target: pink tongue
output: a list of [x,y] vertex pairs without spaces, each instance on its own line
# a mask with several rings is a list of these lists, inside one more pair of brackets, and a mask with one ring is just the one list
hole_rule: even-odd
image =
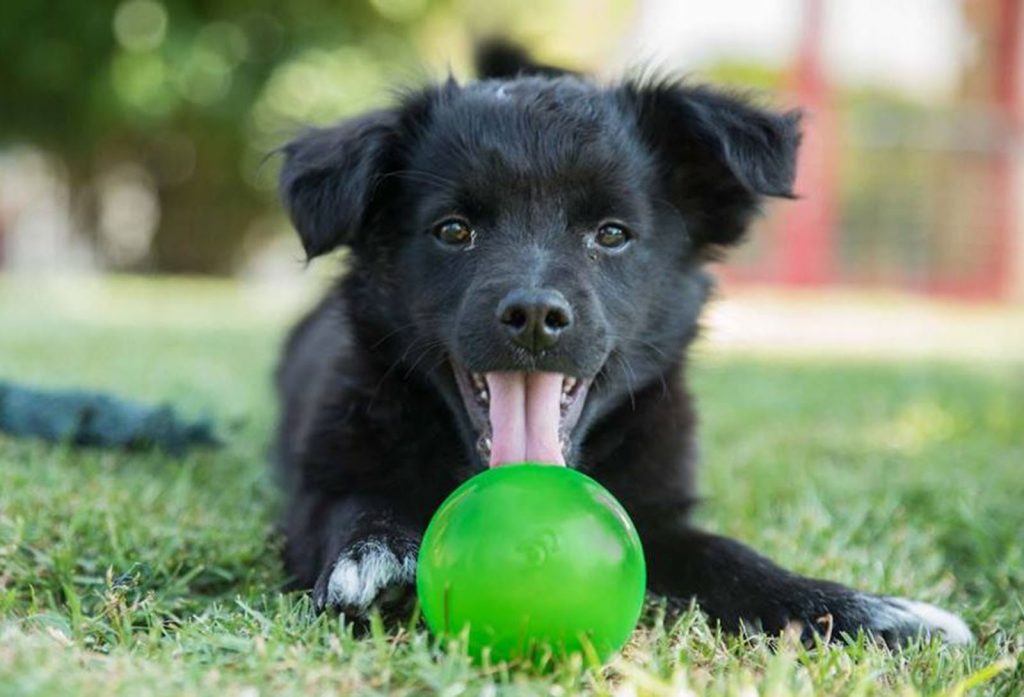
[[493,372],[485,375],[488,385],[490,400],[489,415],[492,428],[491,466],[530,461],[565,465],[559,438],[560,405],[563,376],[555,373]]

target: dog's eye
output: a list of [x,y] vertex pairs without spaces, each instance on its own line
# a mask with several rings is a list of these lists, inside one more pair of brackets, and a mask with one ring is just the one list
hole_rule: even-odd
[[433,229],[434,236],[443,243],[454,246],[466,245],[472,242],[474,236],[474,232],[465,221],[458,219],[448,219],[436,225]]
[[630,240],[630,236],[627,230],[623,227],[617,224],[610,223],[601,226],[597,232],[595,240],[599,246],[609,249],[617,249],[621,248]]

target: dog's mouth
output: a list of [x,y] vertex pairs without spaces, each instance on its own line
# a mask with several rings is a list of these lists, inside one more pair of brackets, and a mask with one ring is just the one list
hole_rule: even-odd
[[453,364],[453,369],[470,419],[477,431],[477,450],[490,467],[519,462],[539,462],[565,465],[570,450],[573,430],[580,417],[584,401],[591,381],[583,378],[579,379],[558,373],[542,372],[501,372],[473,373]]

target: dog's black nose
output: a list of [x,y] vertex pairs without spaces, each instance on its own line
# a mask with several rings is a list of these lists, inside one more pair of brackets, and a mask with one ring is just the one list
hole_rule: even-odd
[[564,332],[572,326],[573,316],[570,305],[561,293],[552,289],[527,289],[521,288],[510,291],[498,305],[497,314],[498,319],[513,342],[531,352],[536,353],[553,346]]

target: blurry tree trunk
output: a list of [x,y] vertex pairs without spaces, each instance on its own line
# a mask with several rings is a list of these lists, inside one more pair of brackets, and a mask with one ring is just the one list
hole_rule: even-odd
[[[175,183],[158,183],[157,193],[160,207],[160,220],[151,245],[150,266],[153,271],[173,273],[226,274],[236,269],[244,240],[254,219],[266,206],[266,198],[242,180],[239,165],[243,145],[231,134],[212,132],[201,138],[197,132],[191,131],[196,155],[194,167],[185,180]],[[188,123],[181,126],[188,133]]]
[[159,189],[160,220],[152,242],[150,258],[153,271],[175,273],[228,274],[235,268],[239,251],[255,210],[255,203],[238,200],[237,192],[195,178],[184,185],[166,187]]

